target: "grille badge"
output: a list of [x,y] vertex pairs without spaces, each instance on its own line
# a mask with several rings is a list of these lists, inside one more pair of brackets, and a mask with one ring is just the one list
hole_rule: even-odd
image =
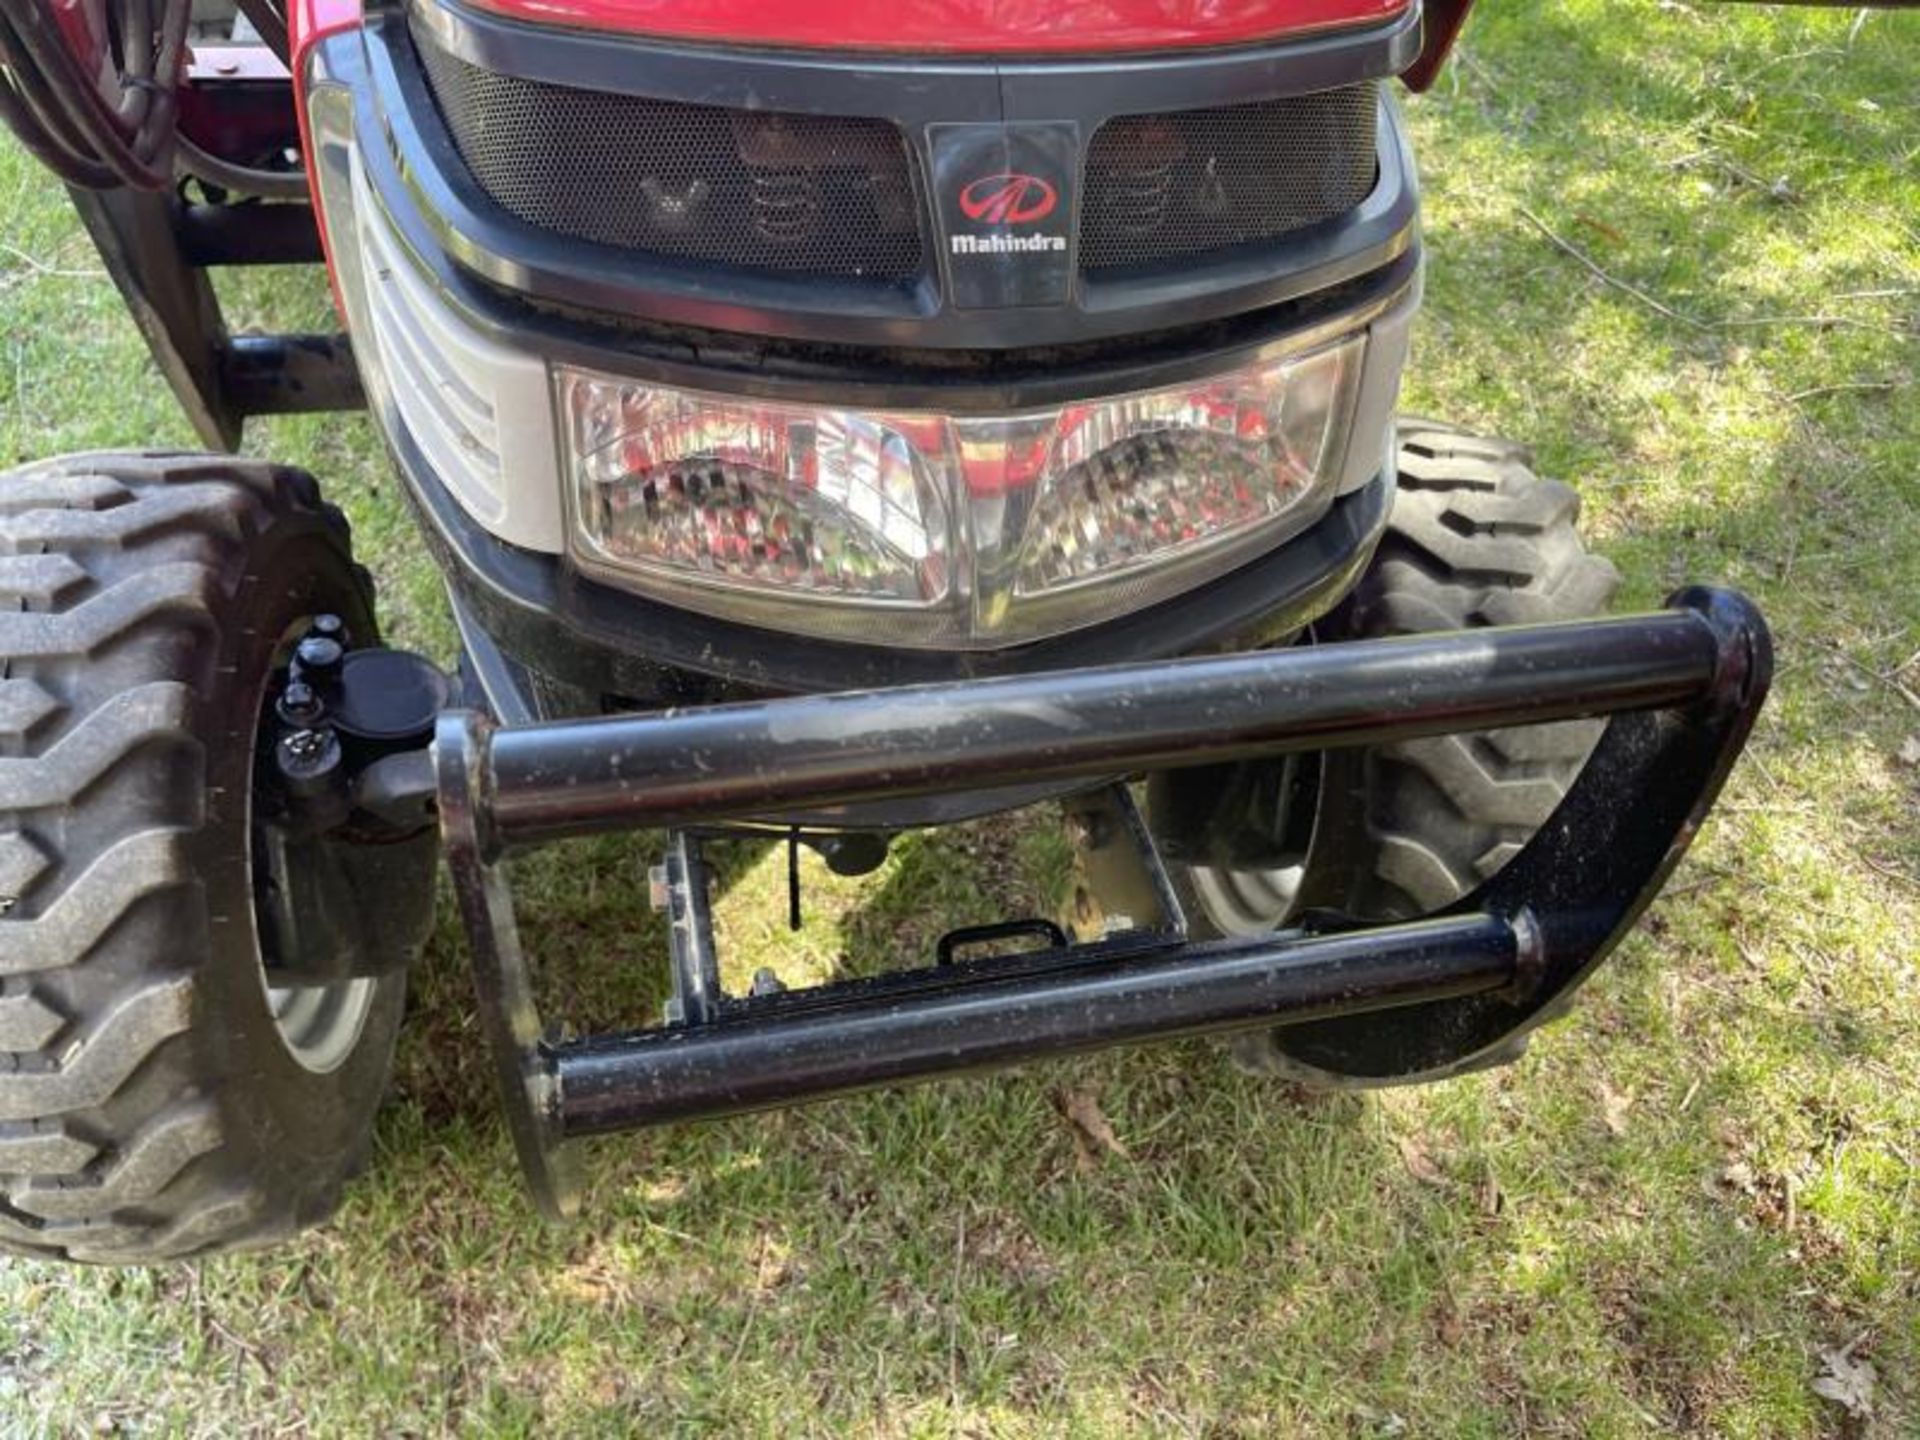
[[929,127],[933,188],[944,240],[942,248],[949,300],[956,309],[994,309],[1065,304],[1073,293],[1072,227],[1079,160],[1079,126],[1073,122],[940,124]]

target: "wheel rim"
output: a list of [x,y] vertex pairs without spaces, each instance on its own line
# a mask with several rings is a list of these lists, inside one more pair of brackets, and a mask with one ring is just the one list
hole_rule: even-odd
[[278,1033],[293,1058],[311,1073],[327,1073],[346,1061],[356,1047],[371,1009],[377,982],[369,976],[322,985],[300,986],[274,986],[263,957],[260,965],[261,977]]
[[1208,920],[1222,935],[1239,937],[1264,935],[1280,927],[1293,911],[1305,868],[1299,864],[1275,869],[1247,869],[1196,867],[1189,870],[1192,888]]
[[[379,981],[370,976],[312,985],[283,985],[275,983],[275,968],[270,965],[262,920],[256,910],[254,918],[256,966],[263,995],[280,1039],[293,1060],[310,1073],[325,1074],[343,1065],[355,1051],[373,1007]],[[254,706],[256,737],[268,737],[270,677],[263,677]],[[275,667],[283,663],[310,621],[305,618],[288,628],[276,652]],[[249,887],[253,888],[261,861],[258,844],[248,845]],[[255,835],[254,795],[250,786],[247,802],[248,834]],[[270,739],[256,740],[256,757],[271,753]]]

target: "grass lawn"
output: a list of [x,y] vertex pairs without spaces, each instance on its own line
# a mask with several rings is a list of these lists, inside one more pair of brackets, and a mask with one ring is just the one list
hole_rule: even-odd
[[[0,1260],[0,1429],[8,1433],[626,1433],[1568,1435],[1920,1434],[1920,422],[1920,16],[1627,0],[1489,4],[1436,93],[1409,106],[1426,171],[1431,279],[1408,408],[1520,436],[1586,495],[1590,536],[1626,572],[1626,604],[1653,604],[1682,577],[1726,580],[1757,595],[1777,628],[1782,673],[1748,756],[1685,868],[1576,1011],[1513,1069],[1425,1090],[1303,1106],[1195,1043],[610,1143],[593,1151],[587,1218],[566,1232],[541,1227],[524,1200],[496,1108],[450,910],[424,962],[374,1165],[333,1225],[275,1254],[150,1272],[78,1272]],[[0,143],[0,459],[191,440],[55,185]],[[786,954],[789,974],[860,964],[1058,885],[1064,852],[1044,818],[904,843],[878,878],[813,887],[806,933],[788,944],[777,854],[733,861],[722,940],[741,971]],[[638,884],[651,847],[642,840],[558,850],[524,866],[523,920],[539,951],[566,959],[548,1001],[584,1024],[648,1015],[664,989],[663,941]],[[257,424],[249,448],[310,466],[351,514],[401,640],[446,652],[450,626],[364,419]],[[232,302],[263,321],[321,315],[319,280],[247,277]],[[1068,1090],[1096,1097],[1125,1152],[1082,1157],[1056,1102]],[[1815,1385],[1861,1362],[1872,1367],[1871,1416],[1854,1416]]]

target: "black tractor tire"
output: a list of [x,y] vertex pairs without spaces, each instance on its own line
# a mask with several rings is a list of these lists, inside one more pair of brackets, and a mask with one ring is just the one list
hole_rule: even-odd
[[381,977],[358,991],[344,1049],[327,1069],[300,1063],[270,1009],[255,920],[250,832],[256,737],[268,678],[287,644],[316,613],[340,614],[359,641],[375,639],[371,583],[353,561],[347,525],[302,471],[224,456],[107,453],[55,460],[0,474],[0,1248],[31,1256],[102,1263],[145,1263],[268,1244],[326,1218],[369,1147],[371,1120],[386,1086],[404,999],[404,975]]
[[[1605,611],[1620,583],[1613,564],[1586,551],[1578,533],[1579,499],[1571,487],[1537,475],[1525,446],[1411,419],[1400,426],[1396,496],[1389,525],[1370,566],[1348,598],[1314,628],[1320,642],[1592,617]],[[1315,851],[1297,884],[1315,906],[1367,920],[1403,919],[1440,910],[1498,871],[1552,814],[1600,736],[1600,722],[1572,722],[1405,741],[1321,757],[1322,805],[1351,806],[1360,823],[1357,842],[1341,845],[1337,863]],[[1289,1053],[1289,1029],[1281,1027],[1236,1038],[1233,1051],[1241,1065],[1315,1089],[1422,1082],[1515,1059],[1526,1038],[1446,1067],[1381,1080],[1305,1065]],[[1245,930],[1261,899],[1277,891],[1268,877],[1200,872],[1185,877],[1203,929],[1223,890],[1254,898],[1223,927]]]

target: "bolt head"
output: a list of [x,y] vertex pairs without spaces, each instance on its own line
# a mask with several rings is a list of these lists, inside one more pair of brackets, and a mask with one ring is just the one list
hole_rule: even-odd
[[278,711],[283,718],[291,722],[303,724],[316,719],[324,712],[324,706],[319,696],[310,685],[300,681],[292,681],[283,689],[278,705]]
[[296,657],[303,671],[320,675],[330,675],[337,672],[344,658],[344,648],[338,640],[328,636],[310,635],[300,642],[296,650]]
[[312,761],[325,754],[328,744],[328,738],[323,732],[310,729],[302,729],[291,732],[283,738],[282,745],[289,757],[303,761]]

